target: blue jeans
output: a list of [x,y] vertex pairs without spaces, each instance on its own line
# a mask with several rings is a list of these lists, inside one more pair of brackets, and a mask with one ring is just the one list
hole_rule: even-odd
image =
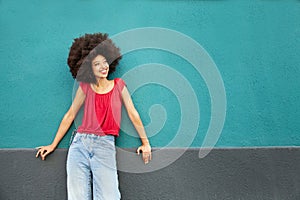
[[116,164],[116,153],[114,137],[110,135],[104,136],[99,136],[92,134],[77,133],[74,138],[72,143],[69,149],[67,161],[67,178],[68,200],[120,200],[120,194],[118,186],[118,178]]

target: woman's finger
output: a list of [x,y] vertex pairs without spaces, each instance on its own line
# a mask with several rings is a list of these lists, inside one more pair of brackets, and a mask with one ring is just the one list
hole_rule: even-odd
[[137,150],[137,154],[140,155],[141,148],[140,146]]
[[50,153],[48,150],[44,150],[41,154],[42,160],[45,160],[46,156]]
[[40,153],[40,150],[38,150],[36,154],[36,157],[38,157]]
[[147,155],[143,153],[143,160],[145,164],[148,162],[148,157],[147,159],[148,156]]
[[150,154],[148,152],[144,152],[146,153],[143,153],[143,159],[145,164],[147,164],[149,162],[149,158]]
[[40,149],[43,147],[41,146],[34,148],[38,150],[36,154],[36,157],[38,157],[40,153]]

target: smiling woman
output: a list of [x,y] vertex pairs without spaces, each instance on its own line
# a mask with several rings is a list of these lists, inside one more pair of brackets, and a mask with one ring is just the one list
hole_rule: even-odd
[[117,200],[121,198],[118,185],[118,180],[116,160],[115,137],[119,136],[121,117],[122,102],[127,111],[129,117],[137,131],[140,137],[142,144],[137,150],[138,155],[141,151],[145,165],[151,160],[151,147],[145,132],[142,122],[138,113],[135,108],[130,95],[123,80],[119,78],[112,80],[108,80],[108,75],[114,71],[121,57],[120,51],[109,38],[107,34],[97,33],[95,34],[87,34],[79,38],[76,38],[70,50],[68,62],[72,75],[80,84],[73,102],[68,111],[64,116],[51,145],[39,147],[36,157],[41,156],[42,160],[49,154],[55,150],[57,146],[64,136],[74,120],[81,106],[84,105],[84,116],[70,147],[67,159],[67,177],[68,199],[76,200],[93,199],[98,199]]

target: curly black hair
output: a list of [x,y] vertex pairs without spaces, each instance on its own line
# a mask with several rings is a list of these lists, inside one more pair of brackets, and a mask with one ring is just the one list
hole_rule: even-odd
[[108,38],[108,34],[104,33],[96,33],[92,34],[86,34],[78,38],[75,38],[71,47],[70,50],[67,63],[68,63],[71,72],[74,79],[81,82],[92,83],[96,83],[96,79],[93,73],[92,68],[92,60],[99,55],[101,55],[105,57],[109,65],[109,73],[108,75],[115,71],[116,67],[119,63],[119,62],[122,57],[119,48],[115,46],[112,40]]

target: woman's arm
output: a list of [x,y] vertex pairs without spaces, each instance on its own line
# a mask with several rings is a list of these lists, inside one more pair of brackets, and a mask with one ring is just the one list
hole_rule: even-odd
[[142,156],[145,163],[146,165],[151,159],[151,147],[145,132],[145,130],[141,120],[139,114],[135,108],[130,95],[126,87],[125,85],[122,91],[122,98],[129,117],[138,133],[140,138],[142,142],[142,144],[137,150],[138,155],[139,154],[141,150],[142,153]]
[[39,150],[38,151],[36,155],[36,157],[41,156],[42,160],[44,160],[46,156],[50,153],[54,151],[57,146],[68,130],[71,125],[84,101],[86,96],[82,90],[80,86],[77,91],[76,95],[72,104],[69,109],[64,116],[57,131],[56,135],[51,145],[38,147]]

